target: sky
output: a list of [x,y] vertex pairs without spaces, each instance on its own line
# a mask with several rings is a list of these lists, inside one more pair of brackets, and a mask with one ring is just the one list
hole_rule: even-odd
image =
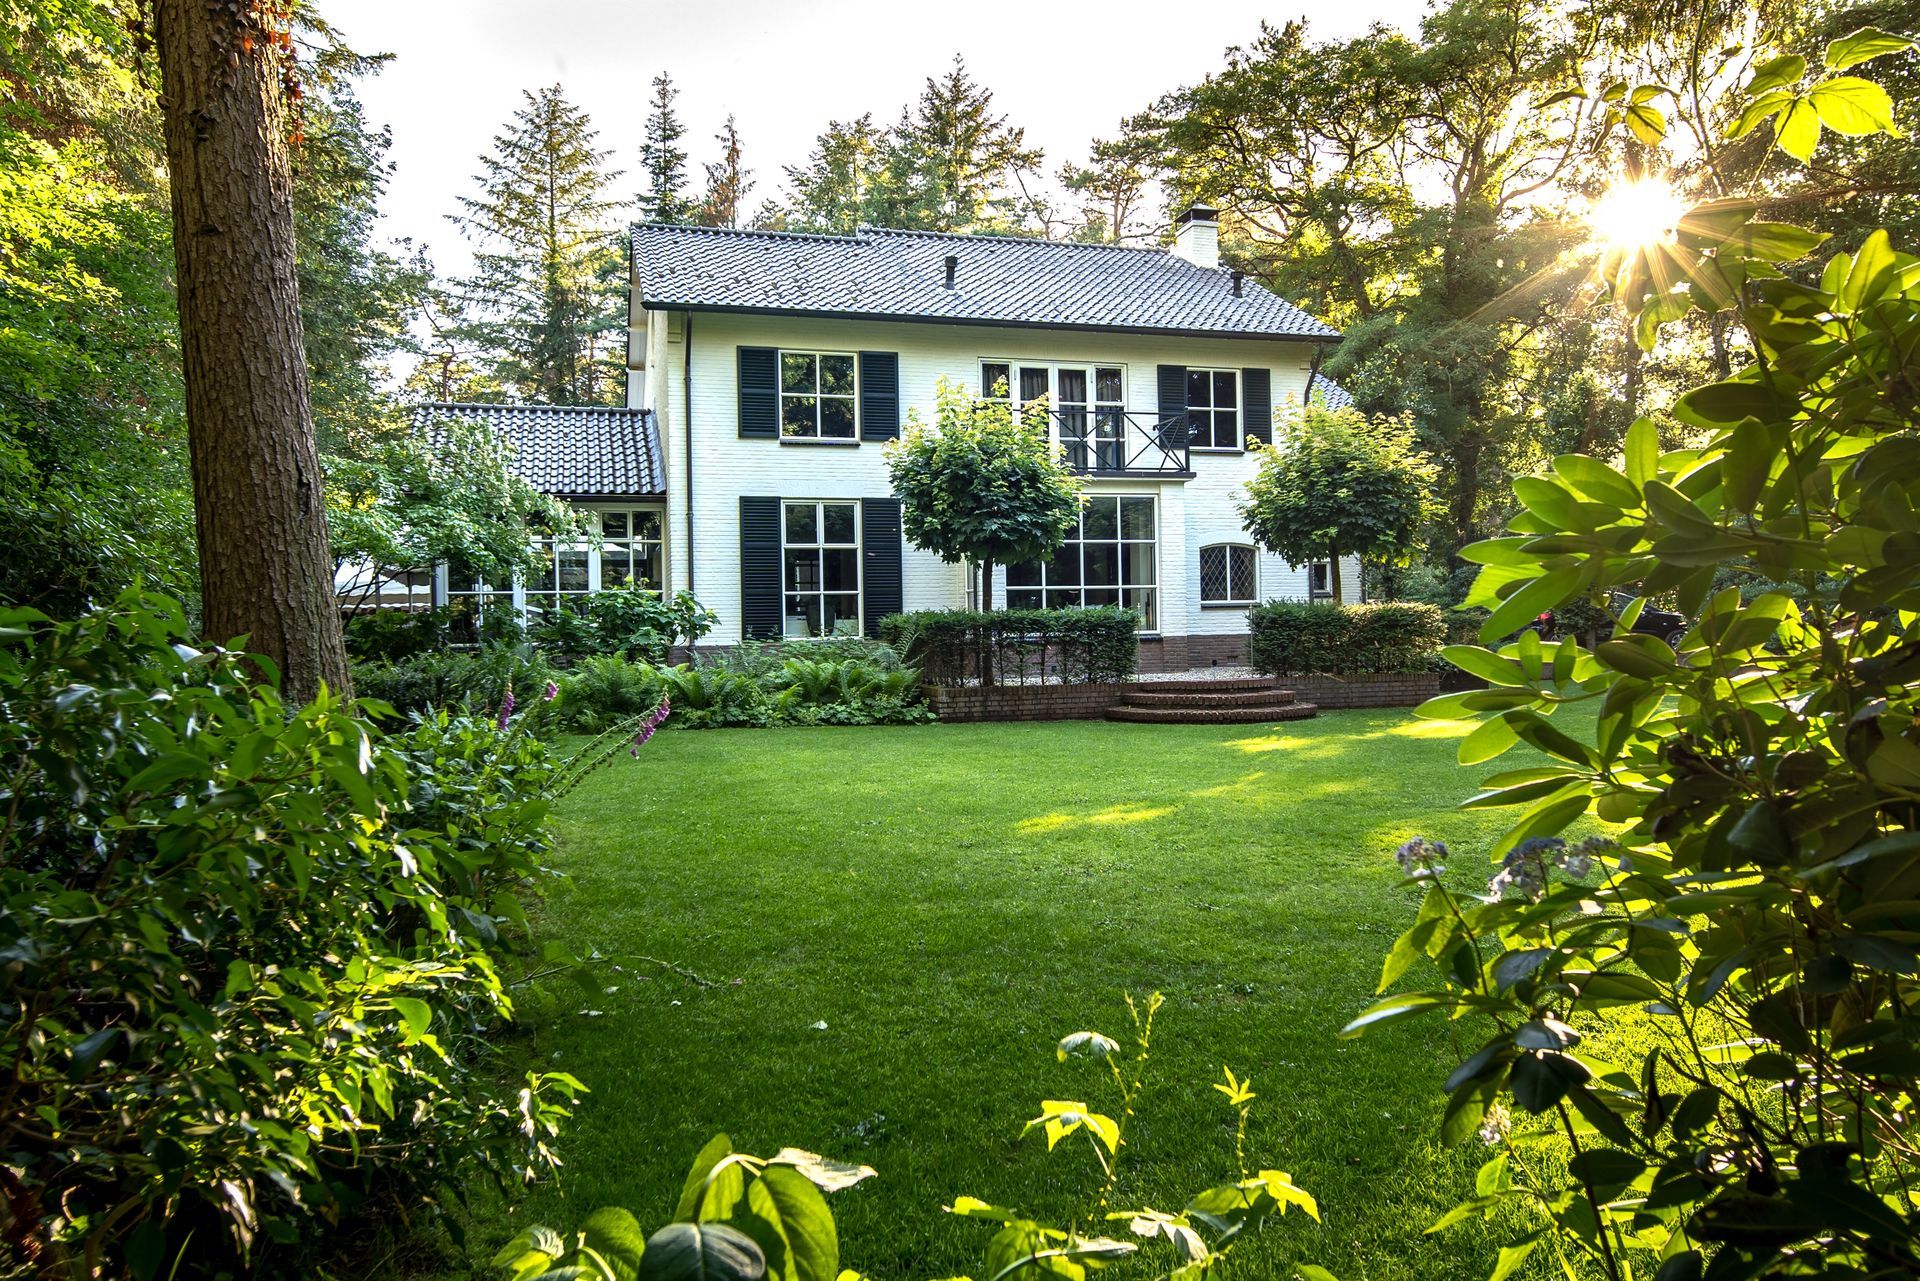
[[712,136],[733,112],[756,180],[748,205],[781,194],[781,166],[803,162],[825,123],[870,112],[885,125],[959,52],[976,80],[994,91],[994,106],[1045,150],[1048,174],[1067,159],[1083,159],[1092,138],[1112,135],[1121,119],[1218,66],[1227,46],[1252,41],[1261,23],[1304,17],[1320,39],[1357,34],[1375,22],[1412,27],[1425,9],[1425,0],[1298,0],[1283,9],[1246,0],[1104,0],[975,0],[937,6],[898,0],[730,0],[724,3],[599,0],[319,0],[318,9],[358,51],[395,55],[384,71],[360,87],[369,117],[392,131],[394,173],[385,204],[384,233],[428,245],[442,273],[459,274],[470,262],[466,245],[447,217],[472,188],[477,159],[520,103],[523,90],[557,82],[592,117],[628,197],[639,191],[638,160],[652,78],[664,69],[675,79],[695,186],[718,151]]

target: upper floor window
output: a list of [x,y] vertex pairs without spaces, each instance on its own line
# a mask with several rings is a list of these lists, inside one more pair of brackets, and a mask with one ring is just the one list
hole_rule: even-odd
[[1200,578],[1201,600],[1203,604],[1252,604],[1257,596],[1257,556],[1254,546],[1238,544],[1214,544],[1200,548]]
[[1187,399],[1190,445],[1195,448],[1236,449],[1240,447],[1239,421],[1240,399],[1238,370],[1191,369],[1187,370]]
[[856,357],[849,353],[786,351],[780,351],[780,410],[781,436],[788,438],[839,440],[854,440],[856,433]]
[[1119,366],[1042,364],[987,361],[982,363],[981,394],[990,399],[1010,401],[1016,409],[1045,396],[1052,412],[1053,432],[1066,454],[1069,465],[1080,470],[1119,470],[1123,464],[1125,430],[1123,369]]

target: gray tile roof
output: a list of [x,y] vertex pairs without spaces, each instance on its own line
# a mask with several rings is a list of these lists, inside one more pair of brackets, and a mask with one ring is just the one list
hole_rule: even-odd
[[1329,409],[1351,407],[1354,403],[1351,393],[1332,380],[1322,376],[1315,376],[1312,394]]
[[[642,305],[650,309],[741,310],[962,323],[1097,329],[1192,335],[1331,340],[1336,331],[1248,278],[1235,297],[1230,270],[1200,268],[1166,250],[1001,237],[864,228],[851,235],[821,235],[642,224],[632,230],[632,256]],[[958,259],[955,286],[945,286],[946,258]]]
[[434,402],[414,407],[414,421],[433,435],[432,424],[453,418],[480,423],[512,448],[512,470],[534,488],[559,497],[652,497],[665,495],[665,461],[651,412],[627,408],[473,404]]

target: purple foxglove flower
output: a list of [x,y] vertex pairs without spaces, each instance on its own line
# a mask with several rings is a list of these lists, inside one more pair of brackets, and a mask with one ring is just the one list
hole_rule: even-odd
[[498,728],[503,731],[508,728],[508,724],[515,707],[515,699],[512,691],[509,686],[504,695],[497,719]]
[[556,681],[549,680],[545,687],[543,701],[550,702],[556,698],[559,691]]

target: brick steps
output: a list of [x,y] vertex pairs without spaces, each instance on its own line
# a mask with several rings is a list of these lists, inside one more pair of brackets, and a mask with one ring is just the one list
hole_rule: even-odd
[[1305,719],[1317,715],[1318,707],[1298,700],[1294,690],[1281,687],[1270,677],[1210,681],[1206,680],[1154,682],[1129,690],[1104,713],[1109,720],[1138,723],[1187,724],[1253,724]]
[[1124,703],[1109,708],[1105,714],[1108,720],[1140,723],[1187,724],[1221,724],[1270,723],[1311,718],[1318,714],[1315,705],[1295,702],[1281,705],[1188,707],[1145,707]]

